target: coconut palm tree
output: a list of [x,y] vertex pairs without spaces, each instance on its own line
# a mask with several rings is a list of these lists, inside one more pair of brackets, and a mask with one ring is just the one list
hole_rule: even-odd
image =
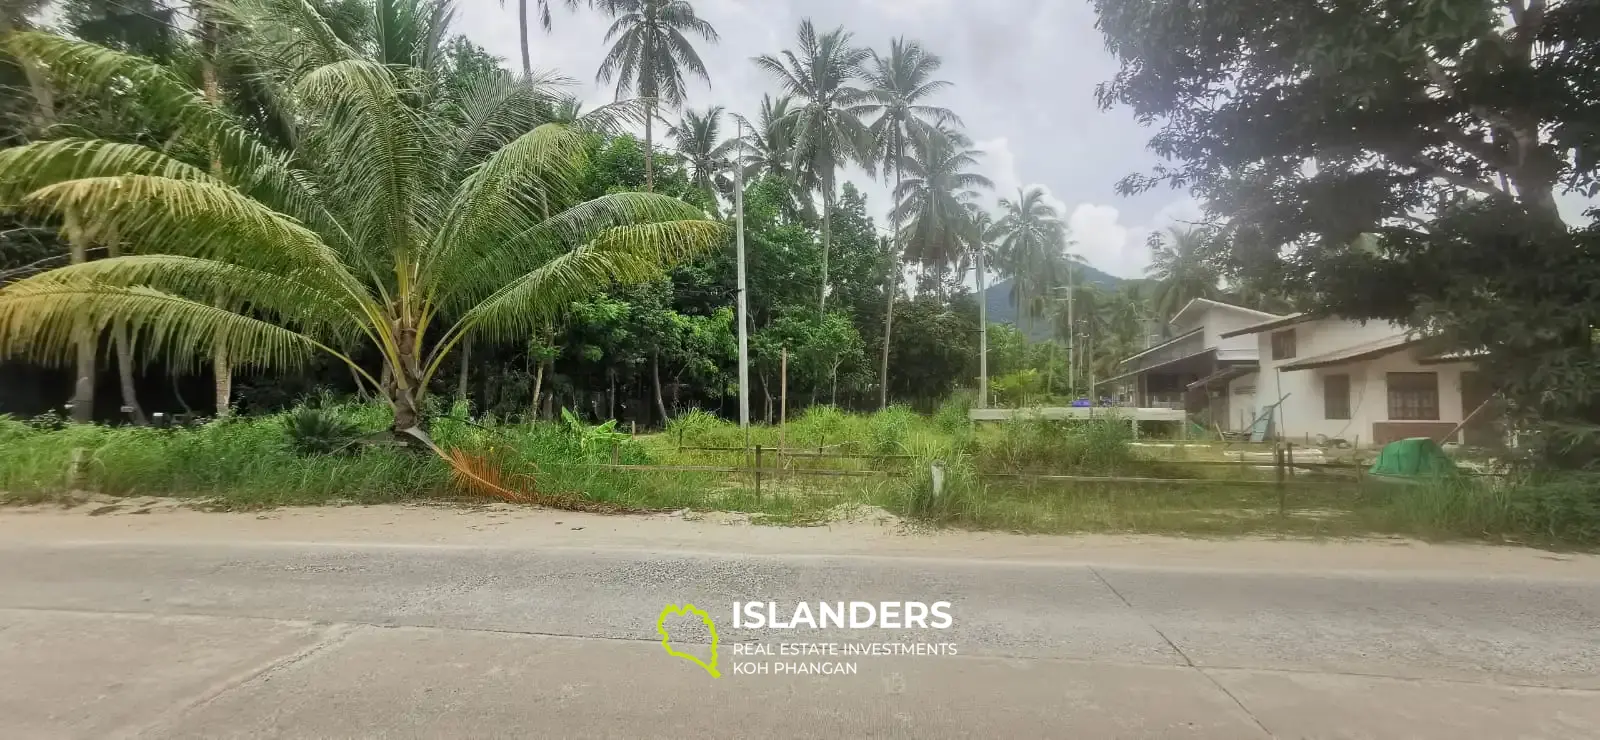
[[667,134],[673,137],[690,170],[691,184],[705,192],[714,203],[718,194],[730,192],[732,186],[725,172],[731,162],[731,154],[738,144],[736,140],[721,140],[721,117],[724,110],[723,106],[712,106],[702,113],[689,109],[684,112],[679,123],[668,128]]
[[[874,148],[874,158],[884,164],[886,177],[893,172],[894,192],[899,193],[902,177],[901,161],[908,155],[912,133],[932,124],[944,122],[960,126],[960,119],[946,108],[927,105],[923,101],[951,85],[948,81],[931,79],[943,62],[939,57],[927,52],[917,42],[896,38],[891,40],[890,53],[885,56],[872,51],[871,62],[863,65],[862,75],[870,101],[856,106],[853,112],[859,116],[877,116],[868,127]],[[891,291],[886,308],[880,391],[880,407],[887,407],[888,359],[892,330],[894,295]],[[892,219],[894,242],[890,254],[891,274],[898,274],[902,250],[900,242],[902,223]]]
[[927,127],[915,132],[909,154],[894,164],[906,174],[894,194],[896,203],[890,218],[895,223],[900,224],[906,259],[936,273],[942,301],[946,275],[965,250],[969,215],[968,205],[980,196],[979,189],[993,189],[993,183],[986,177],[973,171],[982,152],[971,147],[971,141],[958,131],[940,127]]
[[794,159],[793,119],[790,115],[793,98],[786,95],[775,98],[764,93],[757,121],[753,123],[741,114],[732,114],[744,132],[737,139],[740,143],[740,156],[747,179],[769,176],[785,179],[792,179],[791,167]]
[[[523,342],[566,304],[610,284],[654,279],[668,264],[721,243],[725,230],[682,201],[645,193],[619,193],[584,202],[579,196],[589,134],[575,128],[540,122],[537,114],[554,95],[550,87],[499,75],[470,86],[459,99],[430,99],[415,90],[416,70],[382,63],[337,39],[321,19],[308,12],[252,15],[244,32],[293,46],[300,56],[275,72],[293,94],[281,96],[297,129],[292,155],[273,151],[171,71],[138,57],[47,34],[21,34],[12,44],[84,93],[118,86],[149,117],[213,148],[227,179],[148,147],[89,139],[46,141],[0,151],[0,202],[19,202],[30,213],[80,218],[88,230],[121,235],[129,254],[53,270],[0,288],[0,357],[24,354],[54,362],[71,354],[74,324],[100,331],[117,321],[128,326],[139,353],[179,366],[202,361],[220,348],[239,366],[278,368],[302,365],[319,352],[339,359],[394,407],[393,429],[429,444],[419,409],[431,381],[463,337]],[[381,368],[365,367],[356,359],[363,348],[381,358]]]
[[816,184],[808,171],[801,171],[794,168],[795,156],[794,117],[791,113],[793,98],[787,95],[776,97],[764,94],[757,121],[753,123],[740,114],[733,114],[744,133],[737,138],[740,158],[743,164],[746,182],[763,177],[775,178],[790,185],[789,202],[783,205],[788,216],[802,215],[814,221],[816,216],[808,194],[816,189]]
[[871,134],[854,111],[869,100],[867,93],[849,84],[863,62],[870,57],[870,51],[852,45],[853,36],[840,27],[819,36],[810,20],[802,20],[798,35],[798,50],[784,50],[779,56],[761,55],[754,62],[778,81],[786,93],[798,99],[800,106],[792,112],[795,144],[793,168],[816,182],[823,195],[821,282],[819,297],[819,313],[824,314],[828,289],[828,264],[831,245],[831,222],[838,168],[853,161],[873,170]]
[[550,107],[548,115],[550,122],[572,125],[578,124],[583,116],[583,104],[575,95],[562,95]]
[[596,80],[603,82],[617,79],[616,95],[619,100],[632,93],[643,99],[645,106],[645,141],[646,191],[653,190],[653,122],[661,103],[675,109],[682,104],[686,95],[685,71],[710,82],[707,70],[686,34],[714,43],[720,40],[714,28],[698,16],[688,0],[600,0],[600,7],[616,19],[604,39],[614,43],[599,68]]
[[1060,284],[1059,273],[1064,265],[1062,259],[1066,238],[1066,227],[1059,212],[1044,199],[1046,193],[1041,186],[1019,188],[1017,198],[1000,200],[1001,217],[994,226],[997,249],[996,270],[1013,280],[1012,301],[1018,310],[1020,324],[1040,314],[1047,291]]
[[1203,251],[1208,234],[1200,229],[1175,227],[1169,228],[1168,233],[1153,250],[1152,262],[1146,269],[1146,275],[1157,282],[1153,299],[1155,312],[1162,320],[1168,320],[1190,301],[1197,298],[1215,299],[1220,295],[1219,276],[1215,268],[1205,261]]

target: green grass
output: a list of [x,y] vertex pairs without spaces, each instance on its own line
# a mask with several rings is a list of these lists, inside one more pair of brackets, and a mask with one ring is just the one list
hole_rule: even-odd
[[[897,406],[875,414],[847,414],[831,407],[814,407],[781,429],[760,424],[748,429],[696,411],[673,420],[662,434],[616,438],[558,424],[505,424],[492,419],[467,420],[464,408],[435,419],[431,430],[440,445],[493,459],[504,473],[528,477],[542,493],[569,493],[634,509],[744,512],[756,523],[798,525],[824,523],[842,506],[871,505],[902,517],[943,526],[1041,533],[1147,532],[1205,536],[1276,534],[1303,536],[1409,535],[1433,539],[1471,538],[1580,546],[1600,543],[1600,507],[1593,478],[1547,480],[1508,485],[1484,477],[1428,486],[1357,484],[1354,477],[1298,475],[1286,483],[1282,516],[1276,487],[1232,484],[1229,479],[1271,481],[1271,470],[1252,465],[1194,466],[1195,460],[1221,460],[1220,446],[1151,449],[1132,446],[1127,423],[1114,420],[1072,423],[1022,419],[976,427],[965,420],[966,401],[958,398],[930,417]],[[227,420],[189,429],[114,428],[0,418],[0,489],[10,501],[38,501],[69,491],[68,468],[74,449],[83,450],[82,489],[115,495],[158,495],[205,499],[214,507],[251,508],[336,502],[381,503],[459,497],[448,466],[431,455],[316,435],[379,434],[390,422],[384,407],[323,401],[288,414]],[[631,465],[746,467],[754,460],[744,444],[763,446],[762,468],[790,471],[782,475],[764,474],[759,493],[751,473],[608,470],[614,438],[618,462]],[[1023,481],[996,475],[1017,473],[1181,479],[1157,484],[1069,481]],[[876,477],[829,477],[802,474],[805,470],[886,471]],[[930,468],[937,460],[946,466],[944,493],[934,496]],[[857,454],[852,458],[818,457],[817,452]],[[797,456],[778,456],[779,444]]]

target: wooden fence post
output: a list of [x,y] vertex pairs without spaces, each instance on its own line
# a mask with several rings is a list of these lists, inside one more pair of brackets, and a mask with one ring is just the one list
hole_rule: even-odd
[[1292,441],[1286,444],[1285,449],[1287,475],[1292,478],[1295,474],[1293,463],[1293,446]]
[[779,465],[783,465],[781,459],[785,448],[787,397],[787,348],[783,347],[781,354],[780,375],[780,423],[778,452],[780,460]]
[[1285,467],[1286,457],[1284,448],[1282,443],[1274,443],[1274,456],[1276,472],[1276,485],[1278,493],[1278,506],[1280,518],[1286,516],[1286,471]]
[[759,501],[761,495],[762,467],[763,447],[759,444],[754,447],[754,484],[756,497]]

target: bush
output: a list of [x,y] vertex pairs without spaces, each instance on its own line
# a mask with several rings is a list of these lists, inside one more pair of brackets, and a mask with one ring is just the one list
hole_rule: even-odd
[[1520,529],[1556,541],[1592,544],[1600,544],[1600,473],[1568,473],[1525,481],[1513,485],[1507,493],[1507,504]]
[[894,454],[903,454],[914,427],[919,420],[916,414],[907,407],[897,405],[881,410],[872,416],[869,425],[869,441],[872,452],[885,455]]
[[991,380],[990,387],[998,404],[1015,408],[1023,407],[1040,394],[1044,385],[1038,370],[1029,368],[1006,374]]
[[[958,440],[943,442],[924,439],[916,442],[911,452],[914,457],[910,473],[901,480],[901,513],[906,516],[936,523],[948,523],[959,520],[968,513],[972,497],[978,495],[982,488],[977,468],[970,454],[958,446]],[[935,463],[944,463],[944,483],[941,493],[934,495],[932,470]]]
[[985,436],[979,452],[980,462],[987,468],[1011,472],[1042,471],[1113,473],[1128,466],[1134,460],[1130,446],[1132,434],[1128,424],[1115,418],[1068,421],[1045,420],[1036,414],[1019,413],[998,426],[997,434]]
[[934,416],[934,424],[940,429],[948,433],[955,434],[970,430],[972,424],[970,416],[970,410],[975,404],[975,398],[973,393],[964,391],[958,391],[945,400],[939,407]]
[[350,451],[356,443],[361,433],[359,425],[338,416],[335,412],[318,408],[298,408],[286,414],[283,419],[285,431],[292,447],[301,455],[324,455]]

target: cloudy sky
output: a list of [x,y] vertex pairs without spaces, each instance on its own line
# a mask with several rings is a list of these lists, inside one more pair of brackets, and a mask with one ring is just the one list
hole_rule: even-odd
[[[766,0],[692,0],[698,12],[720,32],[721,44],[701,44],[701,55],[712,77],[710,87],[696,81],[688,104],[699,109],[716,103],[753,117],[763,93],[776,92],[776,84],[749,61],[754,56],[793,47],[798,23],[808,16],[821,30],[843,25],[854,33],[858,44],[884,49],[896,34],[918,40],[946,60],[941,75],[955,85],[939,102],[962,116],[971,136],[986,153],[984,171],[997,184],[995,198],[1015,193],[1020,186],[1038,184],[1047,187],[1071,225],[1076,251],[1102,270],[1124,277],[1139,277],[1150,256],[1144,242],[1149,232],[1198,215],[1187,193],[1163,190],[1132,198],[1118,197],[1113,186],[1121,176],[1146,169],[1155,162],[1143,147],[1150,132],[1139,127],[1125,110],[1099,111],[1093,96],[1095,84],[1112,76],[1116,66],[1095,29],[1092,6],[1084,0]],[[579,81],[579,96],[590,102],[608,102],[614,88],[595,84],[594,75],[605,52],[603,38],[609,22],[592,11],[565,12],[556,12],[552,34],[535,28],[532,37],[534,67],[559,71]],[[465,0],[459,3],[457,29],[502,58],[515,70],[520,64],[515,0]],[[867,184],[864,172],[848,175],[869,193],[869,206],[880,222],[887,207],[887,188]]]

